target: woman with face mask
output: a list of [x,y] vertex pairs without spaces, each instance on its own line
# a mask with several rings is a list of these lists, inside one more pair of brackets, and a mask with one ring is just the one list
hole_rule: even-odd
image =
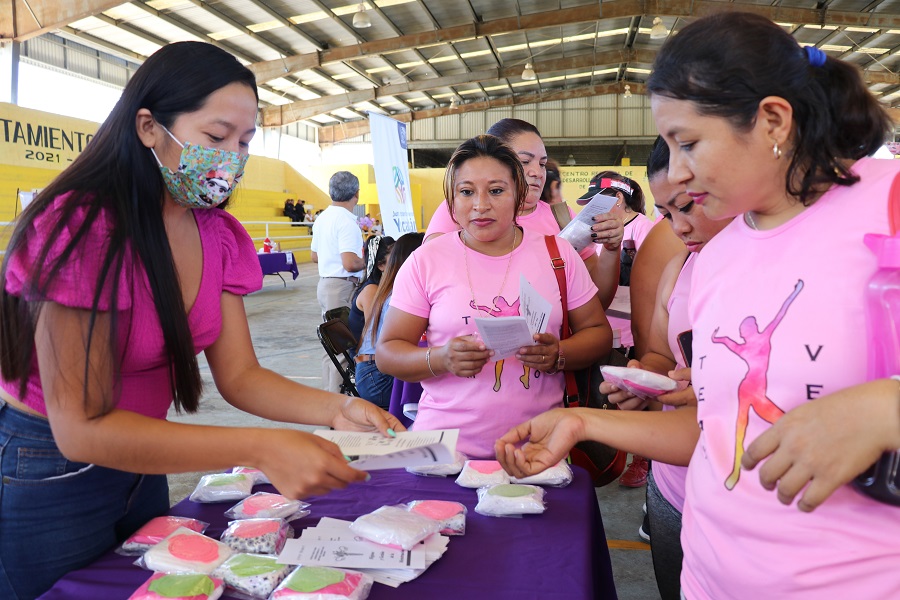
[[261,468],[284,496],[294,498],[323,493],[366,478],[366,473],[350,468],[335,444],[293,429],[224,428],[170,423],[165,420],[170,406],[193,413],[198,407],[202,385],[196,353],[204,350],[219,393],[233,406],[272,420],[384,433],[402,426],[388,414],[362,399],[350,399],[297,384],[259,366],[253,348],[241,295],[260,289],[262,278],[252,242],[240,223],[222,209],[242,175],[256,124],[258,101],[254,75],[227,53],[206,43],[184,42],[162,47],[137,70],[110,116],[81,155],[45,189],[19,218],[3,262],[0,310],[0,598],[35,598],[67,572],[88,564],[169,507],[166,473],[224,470],[239,464]]

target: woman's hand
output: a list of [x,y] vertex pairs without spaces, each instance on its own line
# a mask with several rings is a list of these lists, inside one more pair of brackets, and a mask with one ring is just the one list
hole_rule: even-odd
[[691,369],[688,367],[671,371],[667,375],[678,382],[686,382],[686,387],[680,388],[673,392],[660,395],[655,399],[660,403],[676,407],[693,406],[697,406],[697,398],[691,383]]
[[879,380],[843,390],[805,403],[788,412],[749,446],[742,457],[742,468],[753,470],[760,461],[766,460],[759,470],[760,483],[767,490],[777,489],[778,501],[789,505],[798,493],[803,492],[796,508],[809,513],[821,504],[839,487],[848,483],[874,463],[883,452],[900,447],[900,417],[897,382],[892,380]]
[[261,458],[254,466],[262,470],[281,494],[290,499],[296,499],[327,493],[332,490],[345,488],[348,484],[368,479],[367,473],[350,467],[337,445],[313,434],[294,430],[278,429],[259,430],[264,444]]
[[522,347],[515,356],[525,366],[545,373],[554,369],[557,363],[559,355],[560,341],[554,335],[547,333],[533,335],[534,345]]
[[564,409],[559,408],[545,412],[530,420],[511,429],[495,443],[495,452],[497,459],[508,474],[521,478],[533,475],[555,465],[566,456],[573,446],[584,438],[585,426],[580,414],[583,409],[568,408]]
[[[601,383],[599,388],[601,393],[606,394],[610,402],[617,405],[620,410],[642,410],[651,403],[649,401],[636,396],[627,390],[621,389],[611,383],[605,381]],[[638,360],[632,359],[627,364],[628,368],[644,369],[644,366]]]
[[393,437],[392,432],[407,430],[397,418],[370,402],[359,398],[347,397],[340,403],[340,409],[332,421],[331,426],[337,430],[360,431],[364,432],[377,431],[386,436]]
[[603,245],[608,251],[618,251],[621,245],[624,235],[624,227],[623,222],[619,217],[612,213],[601,213],[593,217],[594,223],[591,228],[592,232],[592,242]]
[[438,351],[432,353],[431,359],[440,358],[442,369],[436,372],[439,376],[442,372],[449,372],[459,377],[471,377],[478,374],[493,355],[493,351],[487,349],[483,342],[471,335],[457,337],[452,339]]

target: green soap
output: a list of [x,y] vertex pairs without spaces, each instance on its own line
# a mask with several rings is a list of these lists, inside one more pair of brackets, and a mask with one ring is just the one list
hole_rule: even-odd
[[291,577],[287,585],[292,590],[303,593],[311,593],[341,582],[345,579],[345,575],[342,571],[334,569],[318,567],[300,567]]
[[265,574],[276,571],[283,567],[276,562],[274,557],[245,554],[241,554],[234,557],[228,561],[228,568],[236,575],[240,577],[247,577]]
[[502,484],[490,488],[487,492],[491,495],[506,497],[519,497],[531,495],[533,494],[533,489],[525,486],[510,484]]
[[206,575],[200,574],[171,574],[159,578],[151,582],[148,589],[165,598],[181,598],[201,595],[205,597],[209,596],[214,592],[215,588],[214,582]]
[[236,475],[225,475],[211,479],[206,485],[213,486],[223,486],[241,482],[247,478],[244,475],[238,474]]

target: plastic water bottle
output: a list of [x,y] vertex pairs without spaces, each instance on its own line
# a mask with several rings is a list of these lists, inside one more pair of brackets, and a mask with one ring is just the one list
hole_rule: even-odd
[[[878,269],[871,279],[865,292],[865,310],[869,351],[867,380],[874,380],[900,374],[900,236],[894,237],[867,233],[863,242],[878,256]],[[868,495],[882,502],[900,506],[900,450],[884,453],[876,463],[856,479],[855,486]]]

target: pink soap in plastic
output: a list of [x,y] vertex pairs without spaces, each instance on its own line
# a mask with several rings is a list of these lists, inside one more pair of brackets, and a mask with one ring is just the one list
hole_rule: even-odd
[[600,370],[604,380],[643,399],[652,399],[657,396],[676,390],[678,383],[674,380],[665,376],[641,369],[611,366],[602,366]]
[[450,536],[465,534],[465,524],[467,509],[463,504],[457,502],[437,500],[417,500],[406,504],[409,510],[440,522],[441,526],[439,533]]
[[200,534],[204,532],[208,524],[191,518],[174,516],[160,516],[150,520],[124,542],[119,550],[119,554],[130,555],[138,555],[142,554],[165,538],[180,527],[185,527]]

